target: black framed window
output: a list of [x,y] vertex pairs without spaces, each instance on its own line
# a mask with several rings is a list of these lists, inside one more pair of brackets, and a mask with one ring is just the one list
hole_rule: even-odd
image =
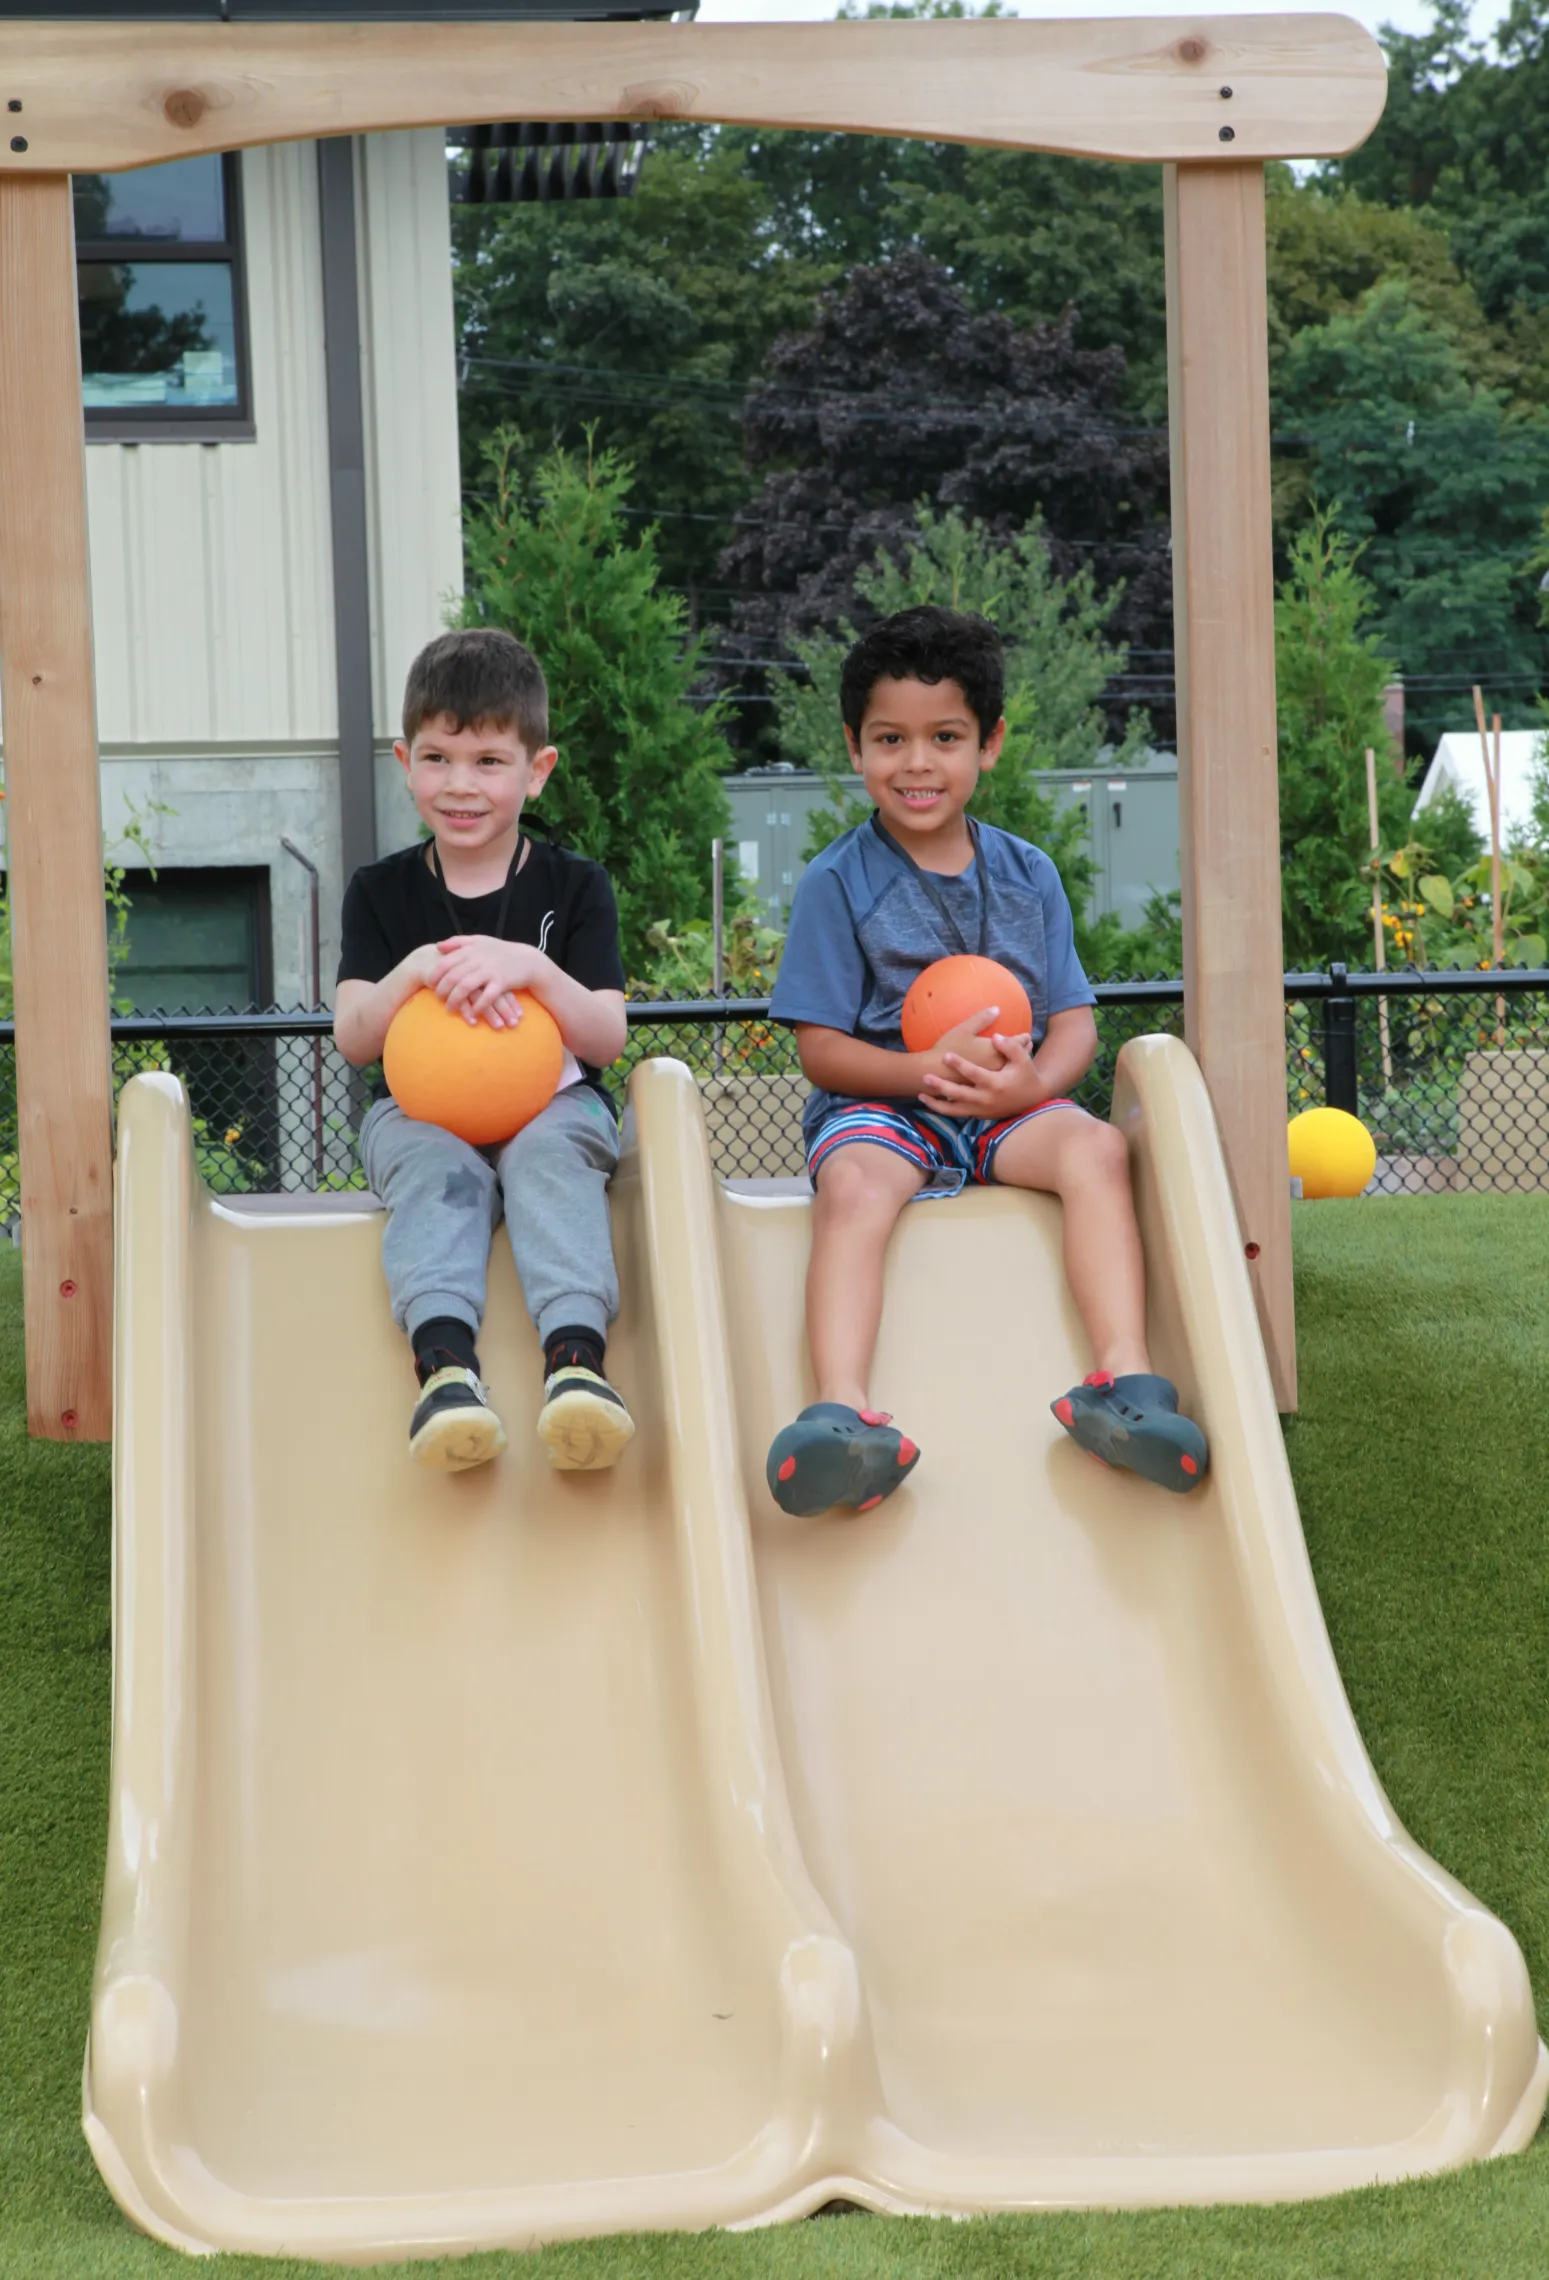
[[84,399],[88,439],[222,440],[252,434],[241,229],[239,161],[234,154],[214,154],[116,174],[76,175],[73,183]]

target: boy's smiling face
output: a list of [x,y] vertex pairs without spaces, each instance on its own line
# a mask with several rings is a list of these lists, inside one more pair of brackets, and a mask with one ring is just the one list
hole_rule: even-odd
[[1006,731],[1003,718],[985,736],[957,681],[925,682],[914,679],[881,679],[872,688],[858,738],[846,727],[851,760],[887,829],[916,854],[956,850],[968,840],[962,815],[982,773],[996,765]]
[[481,723],[458,728],[450,716],[442,715],[423,724],[408,747],[401,740],[394,746],[416,809],[441,846],[472,854],[513,845],[524,802],[539,793],[558,757],[553,745],[529,755],[514,724]]

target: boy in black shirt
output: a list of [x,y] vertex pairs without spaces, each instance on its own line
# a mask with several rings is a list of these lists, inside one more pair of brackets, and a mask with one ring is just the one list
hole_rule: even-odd
[[613,890],[602,866],[536,839],[522,828],[523,803],[539,794],[558,757],[548,738],[547,691],[538,661],[508,633],[472,628],[432,640],[411,665],[404,700],[403,740],[394,747],[430,839],[355,872],[345,895],[334,1032],[341,1053],[357,1068],[379,1061],[392,1017],[421,986],[435,989],[451,1010],[499,1029],[522,1019],[514,992],[529,991],[555,1018],[566,1051],[559,1089],[549,1106],[504,1147],[479,1150],[439,1127],[409,1118],[384,1092],[367,1111],[359,1141],[367,1177],[389,1212],[382,1253],[394,1318],[410,1335],[421,1392],[410,1425],[411,1458],[435,1469],[460,1470],[490,1459],[506,1442],[481,1382],[475,1340],[483,1315],[490,1236],[504,1209],[514,1260],[544,1350],[545,1400],[537,1430],[557,1468],[596,1469],[613,1464],[635,1430],[624,1403],[603,1375],[606,1335],[619,1303],[605,1190],[619,1154],[618,1117],[599,1077],[626,1043],[625,987]]

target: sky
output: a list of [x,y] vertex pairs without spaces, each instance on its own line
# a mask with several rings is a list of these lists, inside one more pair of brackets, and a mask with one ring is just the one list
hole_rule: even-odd
[[[837,0],[699,0],[699,22],[825,20],[837,14]],[[1028,0],[1012,1],[1007,10],[1026,18],[1120,17],[1149,15],[1178,17],[1188,12],[1174,0],[1056,0],[1056,4],[1041,8]],[[1330,12],[1342,13],[1366,24],[1374,33],[1386,21],[1407,32],[1418,32],[1430,22],[1431,12],[1424,0],[1335,0]],[[1299,13],[1286,6],[1286,0],[1220,0],[1208,13]],[[1475,36],[1484,39],[1505,14],[1504,0],[1477,0],[1471,17]]]

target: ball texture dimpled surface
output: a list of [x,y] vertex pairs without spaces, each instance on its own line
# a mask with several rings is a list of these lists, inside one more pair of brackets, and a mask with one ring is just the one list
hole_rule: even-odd
[[980,1034],[1022,1035],[1032,1031],[1032,1011],[1025,989],[1010,970],[996,961],[972,955],[955,955],[934,962],[917,976],[904,999],[901,1022],[905,1050],[912,1052],[932,1051],[943,1035],[990,1004],[1000,1007],[997,1016]]
[[1335,1108],[1319,1107],[1300,1112],[1287,1127],[1290,1175],[1301,1180],[1304,1200],[1360,1196],[1368,1185],[1376,1168],[1376,1146],[1370,1134],[1354,1115]]
[[421,989],[402,1006],[390,1025],[383,1053],[383,1071],[391,1095],[407,1116],[438,1125],[475,1146],[498,1145],[510,1139],[545,1108],[555,1095],[563,1067],[563,1046],[557,1026],[547,1009],[526,991],[515,992],[524,1014],[516,1028],[496,1030],[483,1018],[471,1026],[460,1012],[452,1014],[433,990]]

